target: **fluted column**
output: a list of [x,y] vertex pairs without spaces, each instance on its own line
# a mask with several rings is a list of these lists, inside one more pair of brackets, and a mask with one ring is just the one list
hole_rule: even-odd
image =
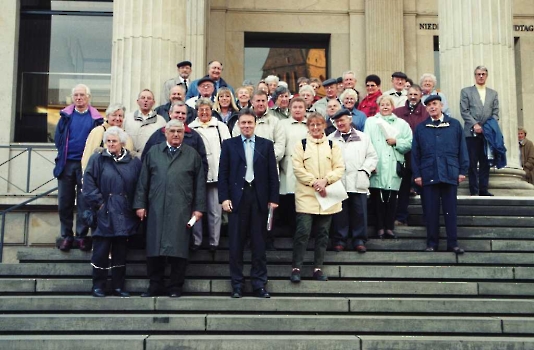
[[389,90],[391,75],[394,71],[404,71],[404,36],[403,13],[403,0],[365,0],[366,35],[366,66],[367,74],[376,74],[382,78],[382,90]]
[[186,25],[184,29],[186,31],[185,42],[185,57],[193,63],[193,69],[192,78],[196,79],[204,76],[207,72],[206,52],[207,48],[207,25],[209,13],[209,0],[186,0]]
[[[129,111],[137,109],[136,101],[138,93],[145,88],[151,89],[158,100],[164,81],[176,75],[176,64],[178,60],[184,59],[184,46],[186,35],[186,5],[191,1],[185,0],[114,0],[113,33],[111,102],[122,102]],[[158,106],[159,101],[155,100]]]
[[519,152],[517,144],[517,123],[516,76],[514,62],[514,40],[512,32],[513,6],[513,0],[439,0],[440,65],[441,77],[441,89],[447,96],[452,113],[455,118],[462,120],[459,108],[460,92],[463,87],[475,85],[474,70],[476,66],[483,65],[488,68],[489,74],[485,85],[496,90],[499,95],[499,124],[502,131],[507,149],[507,160],[509,169],[499,172],[492,170],[492,177],[490,181],[490,188],[513,188],[512,179],[504,179],[503,175],[507,173],[512,177],[517,177],[517,173],[512,168],[519,169]]

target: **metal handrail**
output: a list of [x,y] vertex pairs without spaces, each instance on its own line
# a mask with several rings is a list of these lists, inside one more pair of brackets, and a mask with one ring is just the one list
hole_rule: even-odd
[[10,212],[26,205],[38,199],[48,195],[53,192],[58,190],[58,187],[55,187],[55,188],[40,194],[23,202],[13,206],[1,212],[2,220],[0,231],[0,263],[2,262],[3,258],[4,237],[5,231],[6,214]]
[[0,168],[1,167],[9,163],[16,158],[27,152],[28,156],[26,178],[26,188],[24,189],[18,186],[12,182],[0,175],[0,179],[6,181],[10,185],[24,193],[33,193],[40,188],[46,185],[55,179],[54,177],[32,189],[30,189],[31,176],[32,160],[32,154],[34,153],[44,159],[51,164],[54,165],[54,163],[42,155],[37,152],[33,151],[39,149],[47,150],[51,150],[55,148],[53,145],[0,145],[0,149],[20,149],[21,151],[0,164]]

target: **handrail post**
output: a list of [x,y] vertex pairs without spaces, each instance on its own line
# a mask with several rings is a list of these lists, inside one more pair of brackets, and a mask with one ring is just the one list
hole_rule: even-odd
[[28,157],[27,174],[26,193],[29,193],[30,186],[31,172],[31,157],[33,148],[32,147],[28,147]]
[[2,263],[3,259],[3,255],[4,237],[5,227],[6,213],[4,210],[2,213],[2,220],[0,238],[0,263]]

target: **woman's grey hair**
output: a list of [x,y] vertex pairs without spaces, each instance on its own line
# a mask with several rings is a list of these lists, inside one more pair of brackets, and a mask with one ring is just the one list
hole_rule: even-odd
[[105,114],[106,118],[118,110],[123,110],[121,111],[125,112],[125,107],[123,104],[119,103],[113,103],[109,105],[105,112]]
[[172,127],[175,127],[184,128],[184,123],[176,119],[172,119],[166,124],[165,128],[168,129]]
[[265,83],[270,84],[268,83],[275,82],[278,84],[280,80],[277,76],[273,75],[270,75],[268,76],[264,79]]
[[108,128],[104,133],[103,139],[104,143],[106,143],[110,135],[118,136],[119,139],[122,145],[125,145],[128,139],[128,135],[127,134],[122,128],[115,126]]
[[357,92],[353,89],[349,88],[347,90],[346,88],[340,96],[340,100],[342,101],[347,97],[354,97],[357,102],[359,98],[359,97]]
[[282,86],[286,88],[287,90],[288,88],[288,83],[284,81],[279,81],[278,85],[279,87]]
[[434,87],[438,86],[437,85],[437,79],[435,75],[430,73],[425,73],[421,76],[419,84],[421,85],[423,84],[423,80],[429,78],[433,81]]
[[204,98],[202,97],[197,100],[195,105],[197,110],[201,105],[209,105],[211,109],[213,106],[213,102],[208,98]]
[[315,91],[311,85],[303,85],[299,90],[299,95],[307,91],[311,93],[313,97],[314,95],[315,97]]

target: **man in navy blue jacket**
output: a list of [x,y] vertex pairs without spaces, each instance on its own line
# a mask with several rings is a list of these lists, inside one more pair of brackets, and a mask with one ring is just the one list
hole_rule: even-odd
[[273,142],[255,135],[256,118],[252,109],[244,108],[238,114],[238,124],[242,135],[226,140],[222,145],[218,181],[219,200],[222,204],[223,210],[229,213],[229,225],[228,229],[229,243],[229,258],[232,289],[232,298],[241,298],[244,281],[243,272],[243,252],[245,243],[248,235],[251,243],[252,263],[250,275],[254,295],[261,298],[271,297],[265,288],[267,276],[265,241],[268,212],[270,208],[274,209],[278,206],[279,194],[279,180]]
[[433,252],[438,250],[439,236],[439,223],[440,201],[442,202],[447,236],[447,251],[451,251],[457,254],[463,254],[464,250],[458,246],[457,237],[457,188],[460,182],[464,181],[469,165],[469,161],[466,144],[461,125],[456,119],[442,113],[443,106],[439,95],[431,95],[425,102],[430,118],[418,125],[414,134],[412,148],[412,167],[414,182],[423,188],[421,195],[424,213],[426,217],[427,235],[427,252]]

